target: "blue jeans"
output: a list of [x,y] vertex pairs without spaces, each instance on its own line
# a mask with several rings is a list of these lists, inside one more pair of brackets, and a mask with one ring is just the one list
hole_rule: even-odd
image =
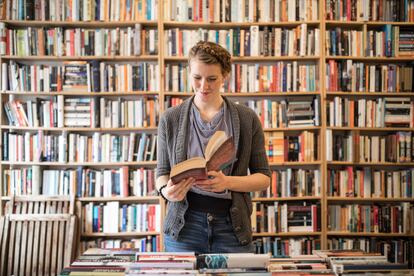
[[164,242],[165,251],[170,252],[194,252],[198,254],[207,253],[243,253],[254,252],[254,247],[252,243],[245,245],[241,245],[234,233],[232,223],[229,215],[221,215],[213,214],[191,210],[187,210],[185,217],[185,224],[180,232],[177,240],[172,239],[169,235],[165,235]]

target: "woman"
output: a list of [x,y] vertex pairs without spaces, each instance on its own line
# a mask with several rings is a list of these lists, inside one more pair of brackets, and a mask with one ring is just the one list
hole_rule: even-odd
[[[260,122],[256,114],[250,109],[242,105],[234,104],[220,94],[220,90],[231,71],[231,56],[223,47],[214,43],[200,41],[190,51],[188,61],[191,82],[195,95],[176,107],[170,108],[163,114],[158,127],[157,170],[157,188],[161,195],[168,201],[166,217],[164,223],[165,251],[193,251],[197,253],[212,253],[253,252],[250,216],[252,208],[249,192],[263,190],[269,186],[271,173],[268,164],[264,146],[264,137]],[[174,185],[169,177],[171,169],[175,164],[196,156],[203,156],[205,147],[210,137],[218,130],[225,131],[227,135],[233,137],[236,148],[236,161],[222,171],[210,171],[208,180],[196,181],[191,177]]]

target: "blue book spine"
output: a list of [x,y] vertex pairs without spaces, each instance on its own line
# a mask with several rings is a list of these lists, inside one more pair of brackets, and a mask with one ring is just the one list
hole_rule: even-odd
[[81,197],[82,195],[82,184],[83,172],[82,167],[79,167],[77,170],[77,189],[76,193],[77,197]]
[[390,24],[386,24],[388,25],[385,25],[385,44],[386,42],[385,49],[385,56],[390,57],[392,56],[392,28]]
[[128,206],[127,205],[123,205],[122,208],[122,219],[121,230],[122,232],[126,232],[127,230],[127,222],[129,218],[128,218],[127,214],[127,210]]
[[93,221],[92,219],[93,226],[92,224],[93,228],[93,232],[99,232],[98,222],[99,218],[99,206],[93,206]]

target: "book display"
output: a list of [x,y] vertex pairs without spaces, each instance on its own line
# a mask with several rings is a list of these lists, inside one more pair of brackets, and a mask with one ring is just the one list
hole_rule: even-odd
[[235,253],[198,254],[192,252],[141,252],[131,249],[97,251],[89,249],[69,266],[64,269],[60,275],[161,275],[264,275],[296,275],[300,276],[311,275],[382,275],[386,274],[399,275],[413,275],[413,270],[408,269],[408,264],[389,263],[386,256],[379,253],[369,253],[358,250],[314,250],[313,255],[299,255],[295,257],[271,258],[269,254]]
[[[90,247],[136,247],[143,251],[162,251],[162,220],[166,204],[154,189],[156,160],[157,128],[160,116],[168,107],[175,106],[192,95],[187,62],[188,51],[199,39],[218,42],[232,54],[232,71],[223,88],[223,95],[254,110],[260,119],[265,135],[265,146],[273,178],[267,191],[253,193],[252,225],[256,253],[270,253],[274,257],[305,255],[321,249],[355,249],[383,253],[390,262],[414,265],[414,64],[414,1],[368,0],[242,0],[124,0],[75,0],[71,1],[5,0],[0,2],[1,123],[0,212],[11,195],[75,195],[80,223],[80,253]],[[191,164],[175,174],[197,166],[205,171],[205,165]],[[117,217],[117,223],[105,225],[109,218]],[[219,165],[231,162],[230,157]]]

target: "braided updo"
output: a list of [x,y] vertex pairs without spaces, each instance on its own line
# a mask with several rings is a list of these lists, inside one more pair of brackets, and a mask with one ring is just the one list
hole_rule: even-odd
[[189,53],[188,60],[188,65],[194,58],[206,64],[218,64],[221,66],[221,70],[224,77],[228,76],[231,71],[231,56],[229,52],[224,48],[218,44],[212,42],[206,41],[199,41],[196,45],[192,47]]

